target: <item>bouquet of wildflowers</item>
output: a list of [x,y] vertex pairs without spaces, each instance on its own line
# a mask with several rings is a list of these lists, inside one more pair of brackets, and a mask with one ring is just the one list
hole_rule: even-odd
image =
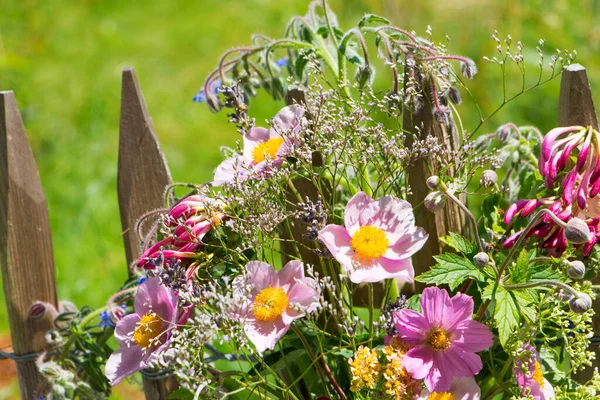
[[[596,370],[588,381],[574,376],[591,363],[593,278],[597,271],[597,242],[600,237],[600,132],[585,126],[558,127],[544,135],[537,129],[508,123],[489,134],[480,134],[480,127],[462,126],[459,104],[477,70],[472,60],[450,54],[445,44],[394,26],[381,16],[365,15],[355,27],[343,32],[325,1],[314,1],[306,15],[292,18],[281,40],[255,35],[251,46],[233,49],[224,54],[195,99],[217,112],[224,107],[240,135],[238,149],[223,148],[224,161],[216,167],[212,183],[176,185],[166,189],[167,207],[144,216],[138,225],[143,253],[135,265],[136,273],[102,310],[57,310],[57,330],[48,334],[53,346],[40,362],[40,369],[49,379],[52,398],[96,398],[109,395],[111,386],[141,370],[145,376],[176,376],[179,387],[170,398],[371,399],[594,399],[600,394],[600,376]],[[539,79],[526,86],[523,44],[493,35],[500,55],[485,59],[504,70],[515,66],[523,71],[523,88],[515,97],[557,76],[574,57],[569,51],[552,55],[549,72],[540,62]],[[256,123],[247,107],[258,90],[266,90],[283,107],[267,124]]]

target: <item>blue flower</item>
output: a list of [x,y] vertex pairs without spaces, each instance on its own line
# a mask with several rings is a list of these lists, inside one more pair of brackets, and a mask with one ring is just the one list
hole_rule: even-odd
[[147,279],[146,277],[140,277],[137,282],[139,286],[140,285],[143,284]]
[[[218,79],[211,82],[209,87],[211,90],[212,94],[217,95],[222,85],[222,80]],[[207,100],[206,99],[207,97],[206,92],[203,87],[193,98],[193,101],[198,103],[202,103]]]
[[[111,318],[109,312],[107,311],[103,311],[100,315],[101,320],[98,325],[99,328],[106,327],[115,328],[115,324]],[[120,305],[120,308],[122,308],[124,314],[126,310],[126,306],[124,305]]]
[[276,62],[277,66],[281,68],[287,65],[288,63],[288,58],[286,57],[279,59]]

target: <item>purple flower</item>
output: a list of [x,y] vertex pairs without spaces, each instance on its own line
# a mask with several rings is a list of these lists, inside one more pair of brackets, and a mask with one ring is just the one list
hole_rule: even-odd
[[243,154],[224,160],[215,170],[213,185],[218,186],[235,180],[242,181],[252,176],[268,176],[269,169],[280,167],[294,145],[300,129],[300,122],[304,114],[304,109],[297,105],[284,107],[273,119],[271,129],[259,127],[251,128],[243,137]]
[[526,343],[521,350],[521,357],[515,358],[515,366],[514,371],[518,385],[522,388],[522,396],[527,395],[529,390],[529,395],[533,396],[534,400],[549,400],[555,398],[555,393],[553,388],[549,382],[544,378],[539,361],[537,359],[537,351],[530,343]]
[[111,355],[106,365],[105,373],[112,386],[116,385],[124,378],[140,370],[149,367],[155,355],[165,351],[170,342],[171,332],[178,320],[178,298],[174,291],[160,284],[160,278],[154,277],[146,280],[139,288],[134,303],[135,312],[124,317],[117,323],[114,334],[120,348]]
[[487,326],[472,319],[474,302],[471,297],[460,293],[451,298],[446,291],[435,287],[424,289],[420,302],[422,314],[409,309],[403,309],[393,315],[396,329],[402,341],[412,348],[404,355],[403,364],[407,371],[416,379],[423,379],[429,392],[449,392],[454,378],[471,378],[482,369],[481,358],[475,353],[488,349],[493,343],[493,336]]
[[[100,315],[101,320],[97,327],[108,327],[115,328],[116,326],[112,316],[111,317],[111,312],[107,311],[103,311]],[[121,320],[126,311],[126,305],[121,305],[120,307],[116,307],[112,312],[112,313],[117,320]]]
[[344,226],[334,225],[328,225],[319,232],[319,238],[325,245],[334,258],[340,263],[352,282],[356,283],[367,282],[376,282],[389,278],[403,278],[410,281],[414,278],[414,271],[410,258],[415,253],[422,248],[428,237],[427,233],[421,228],[414,225],[414,217],[412,206],[407,202],[388,195],[375,201],[363,192],[359,192],[350,200],[346,206],[344,217]]
[[[213,95],[217,95],[222,85],[222,81],[219,79],[212,81],[209,86],[209,88]],[[207,96],[205,88],[202,88],[193,98],[193,102],[202,103],[207,100]]]
[[278,273],[273,267],[266,263],[258,261],[251,261],[246,266],[248,277],[247,283],[252,285],[251,297],[246,304],[238,308],[239,320],[243,321],[246,334],[259,352],[273,349],[278,341],[285,335],[293,321],[304,316],[306,312],[311,312],[315,310],[318,304],[319,295],[316,289],[314,279],[304,277],[303,264],[299,261],[289,261]]
[[276,65],[281,68],[286,66],[287,65],[289,60],[287,59],[289,58],[286,57],[279,59],[276,61]]

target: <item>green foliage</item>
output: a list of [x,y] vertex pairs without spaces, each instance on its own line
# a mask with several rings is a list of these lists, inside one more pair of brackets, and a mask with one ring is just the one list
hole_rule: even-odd
[[469,278],[473,278],[479,280],[483,279],[482,273],[475,266],[470,260],[458,255],[450,253],[439,255],[434,257],[437,262],[430,270],[416,277],[417,281],[429,284],[439,285],[446,284],[453,290]]

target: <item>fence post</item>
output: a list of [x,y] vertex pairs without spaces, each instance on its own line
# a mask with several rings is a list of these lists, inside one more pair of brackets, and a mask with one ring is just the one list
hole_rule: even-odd
[[[45,335],[47,331],[53,328],[53,321],[50,315],[38,320],[28,319],[28,310],[35,301],[41,301],[56,305],[57,301],[51,234],[46,201],[33,155],[27,139],[22,120],[12,91],[0,92],[0,261],[14,353],[20,355],[32,354],[43,351],[47,346]],[[33,399],[43,387],[44,379],[39,373],[34,360],[16,362],[21,395],[21,399]]]
[[[138,219],[147,212],[158,208],[165,207],[164,198],[165,187],[172,182],[166,160],[161,150],[141,91],[138,84],[133,68],[125,68],[122,73],[122,82],[118,170],[118,196],[126,257],[129,268],[140,255],[140,241],[135,231],[135,226]],[[171,377],[160,380],[151,380],[144,378],[143,383],[146,400],[162,400],[167,399],[168,395],[178,387],[175,377]]]
[[[591,126],[595,129],[598,129],[598,120],[595,109],[592,93],[585,68],[579,64],[572,64],[565,69],[562,74],[559,103],[559,113],[558,122],[559,126],[569,126],[574,125]],[[592,376],[595,367],[600,367],[600,346],[596,345],[592,348],[596,355],[596,359],[592,362],[592,366],[575,374],[575,378],[578,382],[583,383],[587,382]],[[597,312],[592,321],[594,333],[596,336],[600,335],[600,317],[599,298],[594,303],[594,309]],[[596,285],[600,284],[600,276],[591,281]]]
[[[420,158],[407,168],[407,182],[411,191],[406,199],[413,205],[415,213],[415,225],[423,228],[430,235],[422,249],[412,256],[413,265],[416,277],[427,270],[436,263],[433,256],[440,254],[441,248],[440,239],[451,231],[461,233],[468,238],[471,231],[462,210],[453,202],[447,201],[443,209],[434,213],[423,207],[423,201],[430,191],[426,184],[426,179],[438,171],[430,171],[426,159]],[[424,104],[416,111],[406,107],[403,113],[403,130],[412,134],[407,135],[407,145],[411,146],[415,140],[424,140],[429,136],[435,136],[450,149],[455,150],[460,147],[460,140],[455,123],[451,117],[449,124],[441,124],[435,120],[431,106],[432,102],[427,96],[432,96],[424,87],[423,89],[427,97],[423,100]],[[414,292],[419,294],[424,289],[425,285],[415,281]],[[467,199],[464,193],[457,197],[465,204]],[[404,74],[408,74],[408,67]]]

